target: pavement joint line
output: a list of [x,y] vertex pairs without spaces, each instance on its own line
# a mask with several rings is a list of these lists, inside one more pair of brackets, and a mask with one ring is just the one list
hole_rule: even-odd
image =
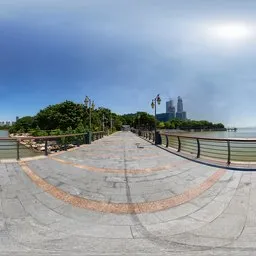
[[197,186],[193,188],[189,189],[183,193],[172,197],[160,200],[148,202],[138,203],[108,203],[101,201],[92,200],[73,195],[70,194],[62,190],[47,182],[31,170],[25,162],[19,162],[22,169],[27,175],[35,184],[46,192],[54,197],[67,203],[75,207],[81,208],[89,210],[108,213],[123,214],[130,214],[151,213],[171,208],[185,203],[197,197],[214,185],[226,172],[223,168],[216,171],[202,183]]
[[166,165],[158,167],[149,168],[139,169],[132,169],[126,170],[122,169],[104,168],[97,167],[84,165],[73,163],[75,162],[68,161],[58,158],[49,156],[49,158],[55,161],[59,162],[63,164],[70,165],[77,168],[82,169],[84,169],[88,171],[102,172],[115,173],[123,173],[125,172],[129,174],[137,174],[153,172],[167,170],[170,168],[175,167],[177,167],[177,164],[183,164],[189,162],[186,160],[182,160],[173,164]]
[[[148,158],[166,158],[166,156],[159,155],[155,154],[151,154],[151,155],[134,156],[127,158],[128,162],[130,160],[138,160]],[[118,156],[111,154],[113,155],[109,154],[101,154],[101,159],[97,158],[97,160],[100,160],[108,158],[122,160],[122,156]],[[92,154],[94,153],[87,153],[86,151],[86,156],[94,156],[99,157],[99,154],[98,153]]]

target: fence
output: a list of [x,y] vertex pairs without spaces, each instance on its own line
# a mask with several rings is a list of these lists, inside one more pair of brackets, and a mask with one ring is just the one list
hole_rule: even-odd
[[[193,157],[200,158],[206,158],[224,161],[229,165],[232,162],[256,162],[256,139],[223,139],[215,138],[199,137],[187,136],[179,134],[171,134],[158,132],[156,136],[160,136],[160,144],[161,144],[176,150],[178,152],[183,152]],[[152,141],[155,140],[154,136],[154,132],[148,131],[140,131],[141,136]]]
[[51,136],[33,137],[26,137],[4,138],[0,138],[0,159],[11,158],[15,158],[18,160],[21,158],[34,156],[39,155],[48,155],[51,151],[56,152],[62,150],[66,150],[75,146],[79,147],[80,145],[85,144],[89,144],[93,141],[102,138],[105,134],[105,132],[94,132],[92,133],[85,133],[62,135]]

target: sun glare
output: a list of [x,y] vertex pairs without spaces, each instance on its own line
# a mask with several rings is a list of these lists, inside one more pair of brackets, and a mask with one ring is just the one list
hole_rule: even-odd
[[232,24],[222,24],[216,25],[210,28],[209,31],[212,36],[219,39],[226,40],[243,40],[249,38],[252,34],[252,29],[248,26],[244,24],[234,24],[230,23]]

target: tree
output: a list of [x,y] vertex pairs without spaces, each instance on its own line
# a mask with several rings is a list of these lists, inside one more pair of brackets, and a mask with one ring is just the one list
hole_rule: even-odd
[[158,127],[158,128],[162,129],[165,128],[165,123],[163,122],[159,122]]
[[36,126],[36,125],[34,117],[30,116],[27,116],[23,117],[17,120],[17,121],[12,127],[12,129],[10,129],[10,132],[15,132],[19,131],[23,132],[27,132],[32,129],[37,127]]
[[38,126],[43,130],[48,130],[59,129],[65,131],[70,127],[74,129],[79,125],[77,124],[82,123],[86,116],[84,107],[82,104],[78,104],[71,101],[65,101],[65,102],[58,104],[49,106],[44,109],[39,111],[39,112],[35,117],[35,121]]

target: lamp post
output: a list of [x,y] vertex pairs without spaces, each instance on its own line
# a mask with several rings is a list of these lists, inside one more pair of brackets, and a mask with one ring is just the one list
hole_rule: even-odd
[[84,101],[86,108],[89,108],[89,126],[91,132],[91,113],[95,106],[94,101],[92,101],[87,95]]
[[112,124],[113,120],[112,117],[112,113],[110,113],[110,129],[112,134],[113,126],[113,122]]
[[138,118],[138,125],[139,131],[141,128],[140,123],[140,119],[141,117],[139,113]]
[[103,114],[102,120],[102,124],[103,132],[105,131],[105,122],[104,124],[105,119],[105,115]]
[[161,100],[159,93],[153,100],[152,98],[151,108],[155,110],[154,112],[155,122],[155,133],[154,131],[155,135],[155,145],[157,144],[156,135],[157,129],[157,125],[156,112],[156,107],[157,103],[159,106],[161,102]]

